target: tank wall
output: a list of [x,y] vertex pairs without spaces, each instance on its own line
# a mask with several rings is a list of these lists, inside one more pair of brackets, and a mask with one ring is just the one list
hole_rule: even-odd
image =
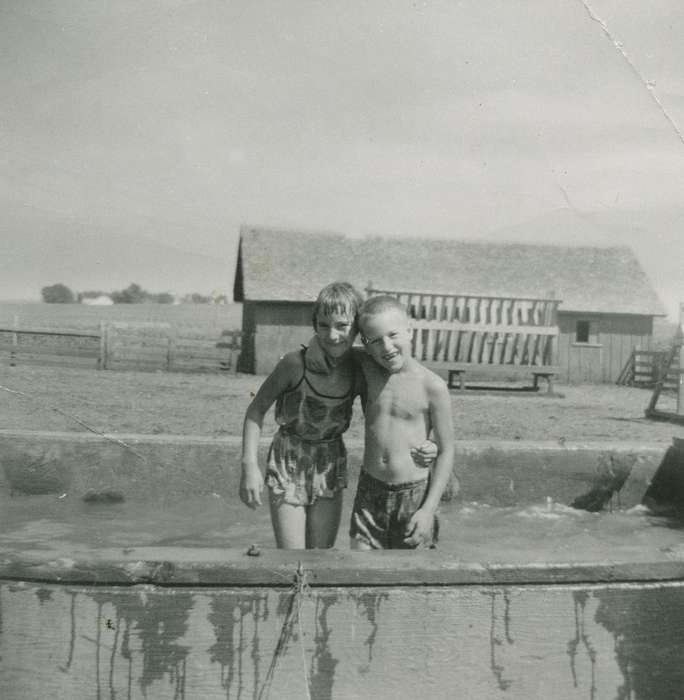
[[500,698],[508,700],[536,698],[681,698],[684,670],[680,662],[680,637],[684,619],[684,584],[563,586],[475,586],[400,588],[331,587],[296,593],[287,589],[164,589],[151,586],[85,588],[53,585],[0,583],[2,671],[0,675],[0,696],[5,700],[124,698],[183,700],[267,697],[355,698]]
[[[117,435],[108,439],[85,433],[52,433],[24,431],[0,431],[0,487],[22,493],[82,493],[91,488],[115,488],[129,498],[146,499],[161,493],[167,496],[214,493],[232,497],[237,491],[240,465],[240,439],[236,437],[214,438],[179,436]],[[571,443],[514,441],[457,441],[454,476],[446,494],[447,498],[455,495],[460,483],[458,498],[504,506],[543,502],[547,496],[558,502],[570,503],[592,489],[607,487],[614,489],[621,508],[639,504],[646,489],[668,446],[656,444]],[[363,447],[359,441],[347,441],[351,478],[357,474],[362,461]],[[261,464],[265,462],[269,441],[261,442]]]

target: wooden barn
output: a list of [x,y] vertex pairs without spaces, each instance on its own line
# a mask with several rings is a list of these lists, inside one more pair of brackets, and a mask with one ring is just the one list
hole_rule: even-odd
[[560,382],[614,382],[635,348],[646,350],[652,348],[654,316],[665,316],[665,309],[636,258],[628,247],[580,247],[405,238],[354,238],[336,234],[324,234],[242,227],[234,283],[234,301],[243,303],[243,346],[239,370],[259,374],[269,373],[284,353],[307,341],[312,332],[311,319],[312,303],[321,287],[334,280],[348,280],[365,293],[370,281],[374,289],[423,294],[435,298],[460,300],[496,303],[501,307],[516,300],[554,300],[554,329],[553,360]]

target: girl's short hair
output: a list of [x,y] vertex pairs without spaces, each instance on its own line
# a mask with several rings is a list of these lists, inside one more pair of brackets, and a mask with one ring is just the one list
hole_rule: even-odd
[[355,324],[357,323],[358,315],[360,308],[364,301],[363,297],[360,293],[354,286],[347,282],[333,282],[322,289],[319,294],[314,305],[312,319],[314,330],[316,329],[318,314],[327,315],[335,313],[346,314],[352,318]]

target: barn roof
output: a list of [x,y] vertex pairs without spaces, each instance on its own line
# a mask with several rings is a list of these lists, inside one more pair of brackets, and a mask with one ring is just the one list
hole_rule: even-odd
[[560,309],[564,311],[650,315],[666,315],[663,306],[631,249],[625,246],[602,248],[406,238],[352,238],[341,235],[242,227],[234,290],[235,301],[313,301],[321,288],[333,280],[348,280],[364,292],[370,280],[379,289],[496,296],[546,298],[551,294],[561,301]]

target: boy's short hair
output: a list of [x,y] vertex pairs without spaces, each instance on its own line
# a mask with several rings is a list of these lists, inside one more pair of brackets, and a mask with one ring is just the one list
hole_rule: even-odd
[[360,293],[354,286],[347,282],[333,282],[322,289],[319,294],[314,305],[312,316],[313,329],[316,330],[317,320],[318,314],[327,315],[335,313],[346,314],[352,318],[355,325],[358,325],[358,316],[360,309],[364,302],[363,296]]
[[361,326],[365,318],[376,315],[389,310],[396,310],[402,313],[408,319],[408,315],[406,307],[395,297],[390,295],[378,295],[369,298],[363,304],[359,312],[359,325]]

